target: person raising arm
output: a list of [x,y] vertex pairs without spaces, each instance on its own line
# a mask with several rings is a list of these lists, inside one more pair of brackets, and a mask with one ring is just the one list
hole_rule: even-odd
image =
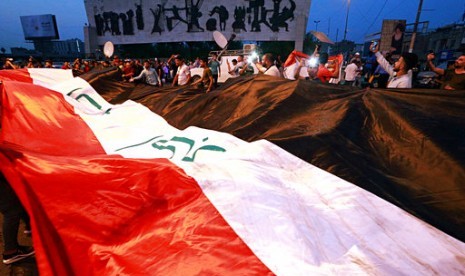
[[339,63],[337,59],[334,60],[335,63],[334,66],[335,69],[332,72],[328,70],[325,65],[328,61],[329,57],[327,53],[322,53],[319,57],[319,64],[320,62],[318,69],[317,76],[323,84],[324,83],[328,83],[331,78],[338,78],[339,76]]
[[388,82],[387,88],[412,88],[412,74],[411,69],[415,67],[419,58],[415,54],[411,53],[403,53],[399,59],[392,66],[379,51],[379,44],[375,46],[372,44],[369,49],[375,54],[377,61],[382,68],[390,75],[390,79]]
[[276,67],[275,62],[275,58],[273,54],[269,53],[265,53],[262,58],[262,63],[258,62],[257,61],[256,66],[259,71],[265,75],[268,75],[277,77],[281,77],[281,74],[278,68]]
[[435,57],[434,53],[427,54],[427,64],[432,71],[441,76],[443,76],[444,80],[440,88],[448,90],[461,90],[465,89],[465,55],[459,56],[454,63],[454,67],[450,69],[449,68],[445,70],[437,67],[432,62]]

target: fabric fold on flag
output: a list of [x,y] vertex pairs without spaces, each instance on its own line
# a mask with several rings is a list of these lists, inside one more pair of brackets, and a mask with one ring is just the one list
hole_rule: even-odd
[[465,241],[465,154],[465,91],[452,92],[422,89],[396,90],[369,89],[359,90],[349,87],[320,84],[301,80],[291,81],[260,76],[230,80],[212,93],[206,94],[189,87],[183,89],[175,88],[152,89],[145,85],[129,86],[115,82],[107,87],[108,80],[115,77],[107,71],[100,79],[94,74],[90,84],[108,101],[115,104],[130,99],[142,104],[161,116],[172,126],[182,129],[192,126],[225,132],[250,142],[265,139],[313,165],[317,166],[383,198],[460,240]]

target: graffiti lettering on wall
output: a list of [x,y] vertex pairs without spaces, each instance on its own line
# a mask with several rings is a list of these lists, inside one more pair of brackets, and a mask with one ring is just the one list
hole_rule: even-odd
[[[94,18],[98,36],[103,36],[109,34],[113,36],[135,35],[134,25],[137,25],[137,30],[141,31],[145,30],[144,11],[149,11],[153,18],[153,25],[151,30],[151,34],[161,34],[180,28],[190,33],[220,30],[220,31],[249,32],[263,32],[263,28],[267,28],[273,32],[289,31],[289,22],[294,21],[294,13],[296,9],[296,4],[294,0],[243,0],[243,5],[237,5],[231,11],[223,5],[219,5],[212,8],[203,7],[203,0],[185,0],[183,5],[177,5],[167,4],[172,1],[161,0],[161,3],[155,4],[151,1],[147,1],[139,0],[135,5],[135,11],[131,9],[124,11],[107,11],[104,6],[94,6]],[[205,26],[202,26],[200,22],[205,22]]]

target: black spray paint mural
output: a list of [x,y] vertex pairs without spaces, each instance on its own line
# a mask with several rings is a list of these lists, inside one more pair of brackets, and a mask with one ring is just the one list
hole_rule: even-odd
[[[236,5],[232,11],[223,5],[218,5],[208,9],[203,6],[203,0],[184,0],[184,4],[178,5],[168,4],[169,0],[161,0],[158,4],[153,0],[141,0],[134,2],[135,12],[132,8],[126,11],[107,11],[103,5],[99,7],[93,6],[95,23],[98,36],[103,36],[109,34],[113,36],[121,36],[135,35],[134,25],[137,25],[137,30],[141,31],[145,30],[146,25],[144,19],[144,15],[150,14],[153,16],[151,34],[158,35],[180,28],[190,33],[212,31],[255,32],[269,31],[276,32],[284,31],[289,33],[289,22],[294,21],[294,13],[296,9],[296,4],[294,0],[243,0],[243,5]],[[204,21],[206,26],[201,26],[200,20]]]
[[141,0],[139,4],[136,3],[135,5],[136,7],[136,18],[137,26],[138,30],[143,30],[144,28],[144,22],[142,8],[142,0]]

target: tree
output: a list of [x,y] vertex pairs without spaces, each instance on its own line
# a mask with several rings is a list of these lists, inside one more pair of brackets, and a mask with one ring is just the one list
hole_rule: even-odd
[[5,54],[6,50],[6,49],[2,47],[0,50],[2,53],[3,54]]
[[316,43],[314,39],[313,40],[313,36],[310,32],[306,34],[304,38],[303,52],[310,55],[313,54],[314,50],[316,46]]
[[155,57],[157,53],[153,44],[148,43],[146,44],[133,44],[119,45],[118,49],[121,53],[122,58],[144,58]]
[[259,49],[260,53],[264,54],[265,53],[271,53],[275,55],[277,58],[279,55],[282,61],[286,59],[289,54],[295,49],[295,43],[292,41],[265,41],[259,43]]

